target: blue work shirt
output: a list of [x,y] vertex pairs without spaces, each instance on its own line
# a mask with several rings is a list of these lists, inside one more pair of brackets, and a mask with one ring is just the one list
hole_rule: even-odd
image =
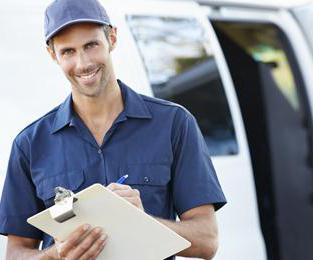
[[53,205],[54,191],[55,186],[61,186],[71,190],[77,192],[95,183],[100,183],[106,186],[127,173],[129,177],[124,183],[139,190],[144,208],[147,213],[161,218],[175,220],[177,216],[192,208],[207,204],[214,204],[216,209],[220,208],[226,201],[218,181],[208,153],[207,147],[194,118],[186,109],[174,103],[138,94],[120,81],[118,81],[122,93],[124,108],[104,137],[103,144],[99,146],[89,130],[72,108],[72,99],[71,95],[60,105],[24,129],[14,140],[10,158],[0,206],[0,233],[5,235],[9,234],[43,240],[43,249],[55,242],[52,238],[27,223],[27,218]]

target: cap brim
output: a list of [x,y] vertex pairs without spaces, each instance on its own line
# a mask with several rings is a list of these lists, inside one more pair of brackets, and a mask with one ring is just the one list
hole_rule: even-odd
[[99,20],[91,19],[76,19],[78,20],[73,20],[69,22],[63,24],[56,29],[48,35],[47,35],[45,39],[46,43],[59,32],[66,27],[73,24],[80,23],[89,23],[87,22],[93,23],[105,25],[111,25],[110,23]]

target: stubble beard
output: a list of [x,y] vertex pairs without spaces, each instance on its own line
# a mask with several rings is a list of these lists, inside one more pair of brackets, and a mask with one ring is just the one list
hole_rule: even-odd
[[72,86],[72,90],[79,93],[80,95],[85,96],[90,98],[94,98],[100,96],[100,95],[105,89],[109,81],[109,73],[105,71],[104,65],[100,65],[100,71],[97,73],[101,73],[101,77],[99,82],[98,82],[93,86],[85,86],[80,84],[75,78],[75,76],[68,77],[69,81],[70,81]]

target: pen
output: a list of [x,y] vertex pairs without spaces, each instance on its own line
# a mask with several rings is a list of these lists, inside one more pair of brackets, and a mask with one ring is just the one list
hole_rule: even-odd
[[128,175],[125,175],[121,177],[116,181],[116,183],[121,184],[125,183],[124,182],[128,177]]

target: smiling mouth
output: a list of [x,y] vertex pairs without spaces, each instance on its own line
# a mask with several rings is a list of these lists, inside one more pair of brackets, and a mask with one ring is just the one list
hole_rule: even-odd
[[88,80],[93,78],[100,70],[100,68],[97,68],[97,69],[87,74],[75,75],[79,78],[80,78],[84,80]]

